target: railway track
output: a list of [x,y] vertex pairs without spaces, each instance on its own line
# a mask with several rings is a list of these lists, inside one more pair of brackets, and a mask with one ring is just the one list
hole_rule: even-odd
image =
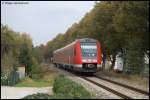
[[98,83],[85,77],[80,77],[98,86],[103,88],[108,91],[124,99],[134,99],[130,97],[129,96],[125,95],[124,94],[110,88],[104,85]]
[[96,76],[92,77],[78,76],[100,87],[120,97],[124,99],[149,99],[149,97],[148,92],[138,89],[136,89],[133,87],[122,84],[116,82],[116,84],[114,81],[114,83],[109,80],[107,80],[107,81],[103,79],[98,78],[94,77]]
[[[103,78],[99,76],[95,76],[95,75],[91,77],[84,76],[82,75],[78,75],[69,71],[69,73],[73,74],[93,84],[110,92],[118,96],[119,97],[120,97],[124,99],[139,99],[137,98],[142,99],[149,99],[149,92],[139,89],[123,84],[107,79]],[[102,83],[104,82],[105,84]]]
[[109,82],[116,84],[129,89],[135,91],[146,95],[149,96],[149,92],[144,90],[139,89],[134,87],[132,87],[128,85],[127,85],[114,81],[108,79],[98,76],[95,75],[95,77]]

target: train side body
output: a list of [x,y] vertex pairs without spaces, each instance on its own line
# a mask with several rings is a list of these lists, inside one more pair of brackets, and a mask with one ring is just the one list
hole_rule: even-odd
[[66,68],[74,70],[80,72],[97,72],[101,67],[101,49],[100,44],[97,40],[86,38],[82,39],[79,39],[68,45],[63,48],[59,49],[55,51],[54,50],[53,57],[53,63],[57,65],[62,66]]

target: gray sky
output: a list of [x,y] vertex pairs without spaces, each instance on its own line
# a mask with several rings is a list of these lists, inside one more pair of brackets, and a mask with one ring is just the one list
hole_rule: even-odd
[[34,45],[45,44],[50,40],[51,40],[59,33],[65,33],[67,30],[73,23],[78,22],[82,19],[81,18],[94,7],[94,1],[38,1],[22,2],[25,3],[29,3],[27,4],[14,4],[19,2],[17,1],[10,1],[11,4],[7,4],[6,2],[2,1],[1,2],[1,22],[2,24],[6,24],[15,31],[20,32],[25,32],[29,34],[30,34],[31,37]]

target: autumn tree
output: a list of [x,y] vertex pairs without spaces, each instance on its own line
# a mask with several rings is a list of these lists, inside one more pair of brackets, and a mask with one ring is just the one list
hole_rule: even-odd
[[124,50],[126,54],[126,58],[125,67],[127,67],[126,70],[134,73],[140,73],[144,62],[143,60],[144,54],[149,48],[148,44],[149,38],[149,1],[138,1],[140,2],[134,1],[125,1],[127,2],[123,2],[118,10],[115,15],[114,20],[114,25],[117,32],[121,34],[119,36],[123,39],[124,43]]

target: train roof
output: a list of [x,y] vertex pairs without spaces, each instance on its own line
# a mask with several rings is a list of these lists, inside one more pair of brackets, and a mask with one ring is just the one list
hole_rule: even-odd
[[75,40],[75,41],[69,44],[64,47],[61,48],[54,51],[53,53],[55,53],[62,50],[63,49],[68,47],[76,42],[78,40]]
[[97,40],[90,38],[82,38],[84,39],[79,39],[80,42],[97,42]]
[[96,39],[88,38],[83,38],[81,39],[77,39],[73,42],[69,44],[62,48],[56,50],[52,53],[55,53],[62,50],[63,49],[68,47],[73,44],[77,41],[79,40],[81,42],[97,42],[97,40]]

